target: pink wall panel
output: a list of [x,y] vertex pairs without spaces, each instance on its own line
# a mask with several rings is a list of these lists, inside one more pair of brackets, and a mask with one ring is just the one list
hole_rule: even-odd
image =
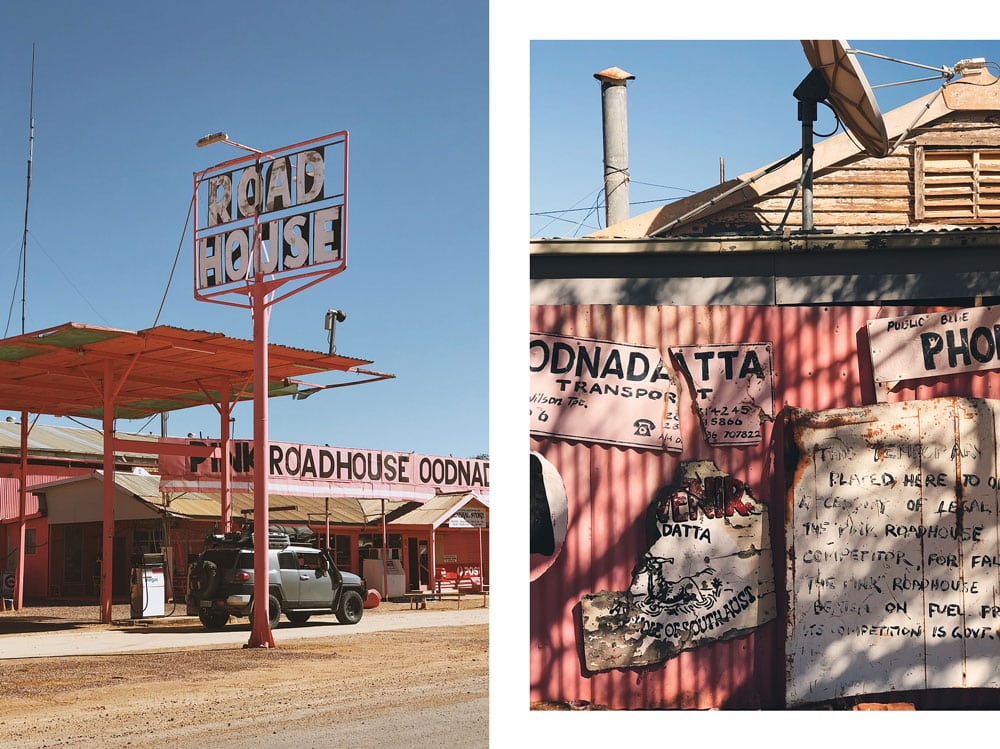
[[[531,585],[531,701],[584,701],[617,708],[766,708],[783,706],[785,597],[784,592],[785,492],[780,423],[762,423],[762,443],[744,447],[710,447],[703,437],[686,382],[682,378],[680,406],[684,449],[681,454],[600,446],[582,442],[531,438],[530,445],[558,468],[567,489],[570,516],[565,549],[550,569]],[[681,460],[712,459],[719,468],[748,483],[756,497],[768,505],[778,598],[778,617],[752,634],[686,651],[659,665],[592,673],[584,671],[580,630],[580,601],[585,594],[628,588],[633,567],[647,547],[644,514],[657,491],[673,482]],[[532,307],[531,332],[596,338],[657,347],[665,358],[671,345],[756,342],[773,343],[773,393],[777,413],[784,405],[819,410],[874,402],[865,332],[867,319],[911,314],[924,308],[863,306],[859,307],[667,307],[566,305]],[[992,372],[954,376],[889,395],[889,401],[944,396],[997,397],[1000,374]]]

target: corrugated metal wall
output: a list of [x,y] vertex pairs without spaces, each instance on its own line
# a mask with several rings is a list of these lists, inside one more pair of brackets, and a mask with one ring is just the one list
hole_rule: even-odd
[[[17,466],[0,468],[0,520],[7,520],[19,517],[19,482]],[[89,474],[93,469],[81,468],[66,468],[35,466],[29,466],[29,472],[26,483],[29,488],[42,484],[63,479],[68,477]],[[26,514],[29,516],[38,512],[38,501],[36,497],[29,493],[26,498]]]
[[[564,549],[550,569],[530,586],[531,701],[583,701],[615,708],[770,708],[783,706],[785,613],[784,574],[785,486],[780,423],[764,423],[759,446],[710,448],[705,440],[687,388],[683,383],[680,404],[684,449],[681,454],[607,447],[549,439],[531,439],[531,449],[541,452],[559,471],[566,486],[570,517]],[[656,491],[673,482],[681,460],[712,459],[720,469],[748,483],[756,497],[769,506],[779,616],[750,635],[689,650],[657,666],[592,673],[584,671],[580,630],[580,601],[585,594],[628,589],[633,567],[646,548],[645,513]],[[865,324],[870,319],[914,314],[928,308],[871,306],[834,307],[654,306],[608,306],[562,305],[531,307],[531,332],[588,337],[657,347],[666,361],[668,347],[679,345],[760,342],[773,343],[773,386],[776,412],[785,405],[818,410],[874,403]],[[1000,390],[1000,372],[951,376],[890,395],[889,401],[949,395],[995,398]]]
[[[16,566],[16,552],[20,541],[18,531],[20,481],[17,466],[4,465],[0,470],[0,571],[13,571]],[[25,558],[25,597],[38,598],[46,595],[48,590],[48,526],[46,522],[37,519],[28,521],[27,527],[35,530],[36,551]],[[29,490],[26,500],[26,516],[31,517],[39,512],[38,498],[29,493],[31,487],[77,475],[89,473],[90,469],[69,467],[29,466],[26,482]]]

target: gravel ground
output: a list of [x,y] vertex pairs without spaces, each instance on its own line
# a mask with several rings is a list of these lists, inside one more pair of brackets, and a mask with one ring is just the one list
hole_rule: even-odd
[[[27,602],[22,610],[9,610],[0,612],[0,632],[17,630],[18,624],[37,630],[43,629],[46,623],[54,627],[61,625],[100,625],[100,605],[92,603],[58,602]],[[140,620],[132,620],[130,604],[112,604],[112,625],[124,625],[142,622],[155,622],[161,624],[191,623],[197,621],[197,617],[188,616],[183,601],[175,604],[167,603],[165,609],[166,616]],[[364,617],[375,616],[389,612],[410,610],[411,606],[406,602],[382,601],[377,607],[365,610]],[[457,604],[452,600],[428,601],[428,610],[456,610]],[[484,599],[477,595],[463,596],[461,608],[483,607]]]
[[[183,646],[185,633],[199,626],[196,619],[176,611],[155,622],[177,629],[178,649],[121,655],[73,656],[0,660],[0,744],[26,749],[94,744],[104,747],[181,747],[224,742],[244,747],[322,747],[374,743],[382,747],[484,747],[488,745],[488,625],[422,626],[445,618],[412,611],[414,628],[287,640],[272,650],[229,645],[199,648]],[[113,607],[113,625],[100,624],[97,605],[28,606],[22,611],[0,612],[0,633],[45,637],[46,632],[132,628],[145,623],[132,622],[128,605]],[[409,609],[408,604],[385,602],[364,614],[373,619]],[[430,602],[429,608],[456,609],[455,601]],[[484,605],[470,596],[461,609]]]

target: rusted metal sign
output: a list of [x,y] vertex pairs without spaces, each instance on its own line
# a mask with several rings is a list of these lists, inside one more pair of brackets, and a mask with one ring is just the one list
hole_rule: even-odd
[[682,449],[677,401],[678,397],[676,381],[656,348],[619,342],[532,333],[530,343],[531,392],[530,397],[530,427],[533,434],[622,446],[674,450]]
[[788,705],[869,693],[952,687],[1000,687],[1000,533],[998,529],[998,472],[997,425],[1000,421],[1000,400],[944,398],[819,412],[792,411],[790,422],[797,458],[787,520],[789,612],[786,695]]
[[871,320],[867,324],[875,383],[893,383],[904,380],[934,377],[956,373],[1000,368],[1000,307],[982,307]]
[[682,462],[680,479],[650,508],[655,540],[636,565],[628,591],[598,593],[584,596],[581,603],[585,666],[591,671],[646,665],[666,660],[685,650],[710,642],[742,636],[775,617],[776,607],[772,558],[769,537],[767,507],[754,498],[749,488],[740,480],[723,473],[710,461]]
[[707,442],[711,445],[738,445],[759,444],[761,440],[761,417],[774,418],[771,343],[729,344],[680,346],[669,348],[679,370],[689,382]]
[[[212,300],[223,289],[241,285],[256,274],[285,279],[334,274],[346,269],[347,186],[348,134],[343,131],[277,149],[228,161],[195,174],[194,276],[196,298]],[[262,243],[260,267],[252,270],[254,245]]]

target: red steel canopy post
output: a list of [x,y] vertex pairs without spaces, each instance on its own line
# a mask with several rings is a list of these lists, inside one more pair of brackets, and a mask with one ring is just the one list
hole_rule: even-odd
[[113,565],[115,464],[114,459],[114,414],[112,384],[112,365],[110,360],[105,362],[103,384],[103,467],[104,471],[103,482],[103,511],[100,589],[100,618],[102,623],[112,623],[112,579]]
[[21,411],[20,435],[21,443],[18,528],[18,559],[15,577],[14,594],[14,607],[17,611],[23,608],[24,567],[25,563],[26,526],[27,470],[27,450],[29,429],[28,424],[28,411]]

